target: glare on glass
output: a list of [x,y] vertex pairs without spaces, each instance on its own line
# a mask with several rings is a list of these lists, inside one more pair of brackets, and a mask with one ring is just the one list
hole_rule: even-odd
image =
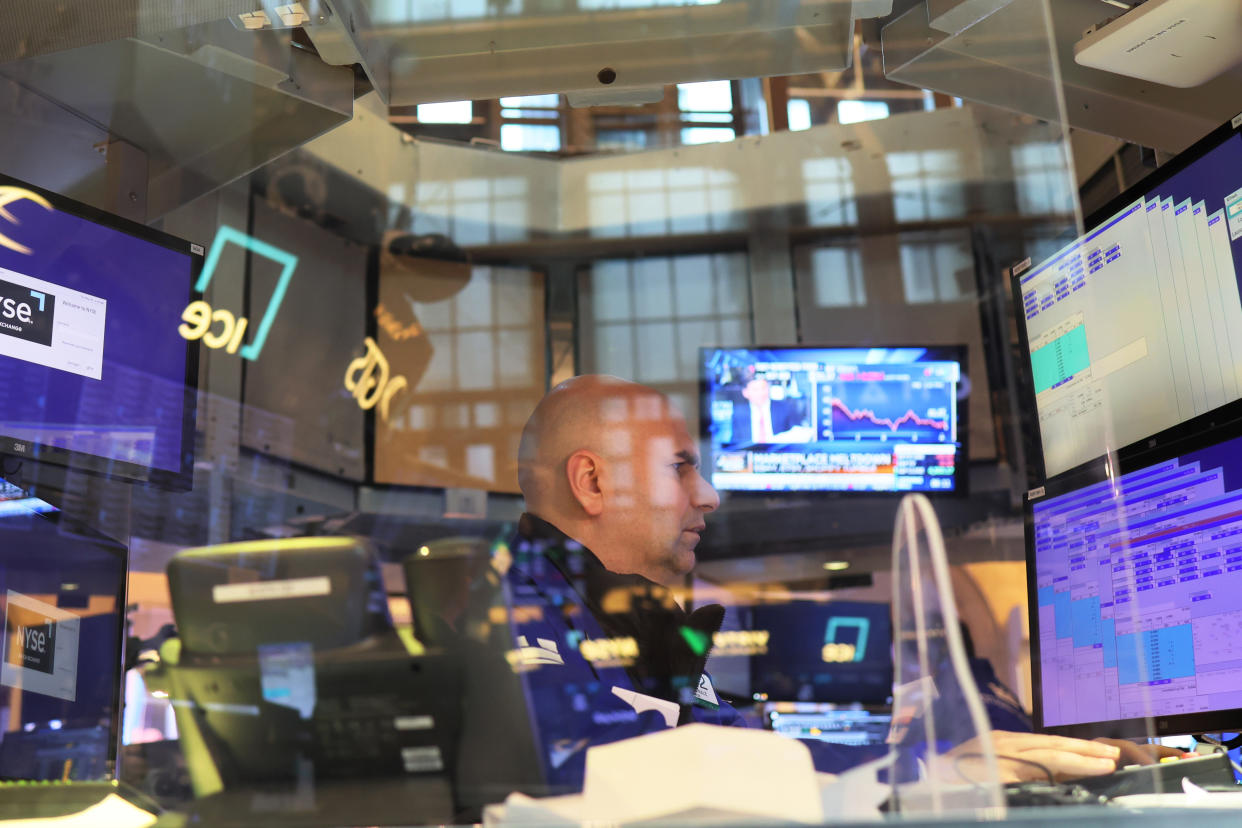
[[804,130],[811,127],[811,114],[809,101],[802,99],[789,99],[787,106],[788,129],[792,131]]
[[508,124],[503,124],[500,129],[501,149],[508,151],[555,151],[560,149],[560,128],[554,125]]
[[889,116],[889,105],[882,101],[850,100],[842,100],[837,104],[838,121],[842,124],[849,124],[886,118]]
[[679,108],[683,111],[730,111],[733,106],[731,86],[730,82],[728,80],[678,84],[678,100]]
[[470,123],[473,116],[473,105],[471,101],[452,101],[448,102],[423,104],[417,105],[417,119],[423,123]]

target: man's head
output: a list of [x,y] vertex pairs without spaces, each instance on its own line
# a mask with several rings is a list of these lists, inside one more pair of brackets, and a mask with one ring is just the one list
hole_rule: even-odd
[[634,573],[665,584],[690,571],[695,562],[695,548],[705,525],[704,516],[720,504],[716,492],[700,474],[698,452],[683,417],[664,395],[643,386],[610,377],[588,375],[571,379],[557,386],[539,403],[524,430],[519,451],[519,482],[529,511],[546,520],[591,549],[610,571],[623,574]]

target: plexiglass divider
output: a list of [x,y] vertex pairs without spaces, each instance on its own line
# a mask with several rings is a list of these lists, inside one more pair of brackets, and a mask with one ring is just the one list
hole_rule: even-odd
[[906,495],[898,508],[893,541],[894,684],[892,749],[897,758],[892,772],[893,802],[901,814],[970,812],[993,818],[1004,815],[1005,803],[1000,788],[996,754],[988,718],[964,648],[944,540],[933,506],[923,494]]

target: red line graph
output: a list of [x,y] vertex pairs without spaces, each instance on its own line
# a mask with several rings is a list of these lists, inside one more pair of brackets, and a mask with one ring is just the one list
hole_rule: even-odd
[[840,411],[852,421],[866,419],[878,426],[886,426],[893,432],[897,431],[901,425],[907,422],[911,422],[917,425],[929,427],[944,431],[948,431],[948,423],[943,421],[920,418],[913,410],[909,410],[903,415],[895,420],[877,417],[875,413],[869,409],[852,410],[840,400],[833,398],[832,407]]

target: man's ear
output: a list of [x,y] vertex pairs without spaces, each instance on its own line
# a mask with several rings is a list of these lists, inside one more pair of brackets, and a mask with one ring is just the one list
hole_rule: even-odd
[[572,495],[586,513],[592,517],[598,516],[603,510],[602,478],[603,470],[602,459],[594,453],[583,449],[572,453],[567,461],[566,468],[567,481]]

